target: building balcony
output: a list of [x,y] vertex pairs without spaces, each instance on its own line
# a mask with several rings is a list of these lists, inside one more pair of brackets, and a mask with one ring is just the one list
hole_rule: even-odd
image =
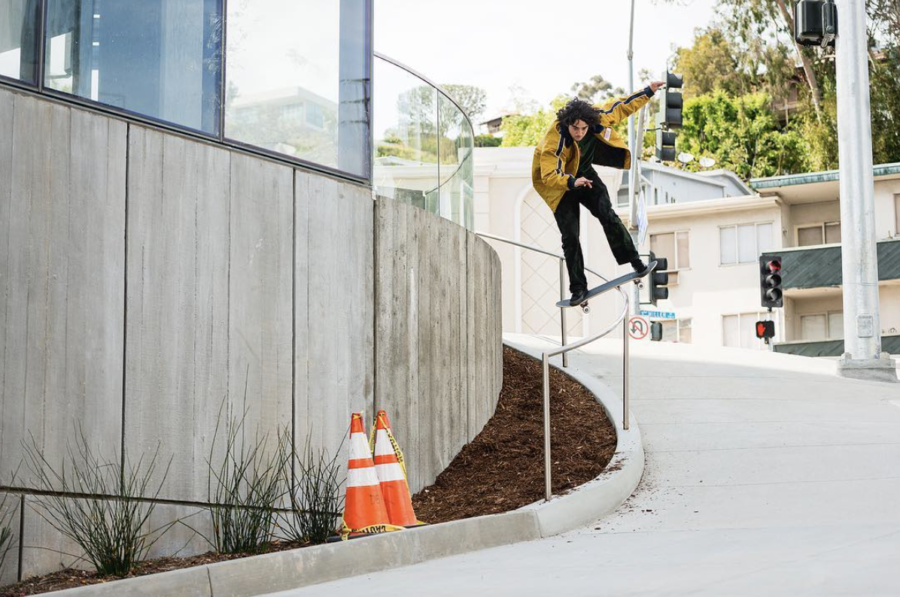
[[[842,283],[842,250],[840,244],[809,247],[791,248],[767,252],[762,256],[782,256],[782,269],[783,287],[788,297],[791,290],[797,290],[827,287],[839,287]],[[878,270],[879,282],[900,280],[900,237],[877,242]]]

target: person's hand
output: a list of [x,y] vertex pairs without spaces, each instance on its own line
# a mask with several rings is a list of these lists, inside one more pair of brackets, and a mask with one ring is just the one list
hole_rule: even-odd
[[585,177],[580,177],[575,180],[574,185],[575,188],[579,188],[583,187],[592,188],[592,181]]
[[649,88],[650,86],[652,93],[656,93],[660,88],[665,87],[665,82],[661,81],[654,81],[649,84]]

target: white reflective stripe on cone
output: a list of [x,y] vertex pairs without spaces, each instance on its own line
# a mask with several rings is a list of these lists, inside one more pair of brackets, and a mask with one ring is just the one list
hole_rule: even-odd
[[377,431],[376,435],[375,456],[379,456],[394,455],[394,451],[387,433],[387,431],[382,429]]
[[356,433],[351,434],[350,443],[350,459],[356,459],[371,458],[372,455],[369,449],[368,441],[363,433]]
[[346,487],[358,487],[377,486],[379,483],[379,479],[377,476],[373,467],[367,467],[365,468],[348,470]]
[[377,477],[380,482],[401,481],[405,481],[402,469],[397,463],[393,463],[389,464],[383,464],[375,465],[376,473]]

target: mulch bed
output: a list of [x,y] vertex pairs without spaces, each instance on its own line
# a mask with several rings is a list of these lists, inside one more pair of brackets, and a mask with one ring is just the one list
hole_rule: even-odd
[[[495,414],[474,441],[465,447],[433,484],[412,497],[418,519],[431,523],[436,523],[513,510],[544,498],[543,415],[542,371],[540,362],[504,346],[504,381]],[[576,381],[555,369],[551,369],[551,448],[553,460],[553,494],[561,494],[598,476],[610,461],[616,446],[616,434],[603,409],[590,392]],[[119,577],[102,577],[93,572],[67,569],[54,573],[32,578],[0,589],[0,597],[20,597],[119,580]],[[143,562],[127,578],[235,559],[259,554],[224,554],[208,553],[185,558],[169,557]],[[305,547],[295,543],[275,542],[262,553]]]
[[[544,498],[543,413],[542,365],[539,361],[504,346],[504,380],[496,412],[479,435],[462,450],[432,486],[424,489],[413,497],[414,510],[420,520],[435,523],[513,510]],[[613,456],[616,445],[616,434],[602,407],[585,387],[561,372],[550,368],[551,410],[552,492],[558,494],[590,481],[602,472]]]

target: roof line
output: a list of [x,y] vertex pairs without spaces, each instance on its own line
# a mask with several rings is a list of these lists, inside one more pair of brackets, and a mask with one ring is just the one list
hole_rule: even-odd
[[[757,190],[799,185],[837,181],[840,177],[840,170],[831,170],[820,172],[795,174],[775,177],[752,179],[750,181],[750,186]],[[884,164],[873,166],[873,177],[884,176],[900,174],[900,163]]]

